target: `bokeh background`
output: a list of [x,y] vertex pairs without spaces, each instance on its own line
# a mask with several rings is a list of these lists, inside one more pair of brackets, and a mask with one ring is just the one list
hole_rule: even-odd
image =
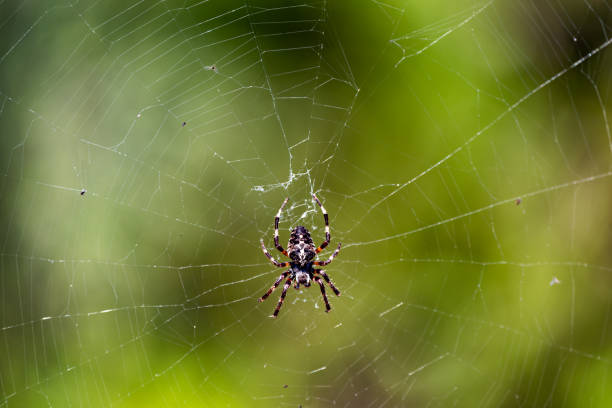
[[[0,407],[154,406],[353,407],[431,406],[605,407],[612,406],[612,296],[611,203],[612,179],[610,5],[607,1],[307,1],[214,0],[204,1],[8,1],[0,4]],[[337,298],[327,288],[333,310],[326,315],[318,288],[290,292],[277,320],[270,317],[281,290],[262,303],[256,301],[281,273],[259,251],[261,237],[273,252],[273,218],[284,197],[291,198],[281,220],[281,242],[297,224],[308,227],[317,241],[324,240],[323,219],[310,194],[317,193],[330,214],[332,242],[324,257],[341,241],[344,247],[327,271],[343,294]]]

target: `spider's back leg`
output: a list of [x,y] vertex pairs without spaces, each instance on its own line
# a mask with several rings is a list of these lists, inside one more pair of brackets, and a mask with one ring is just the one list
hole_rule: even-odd
[[322,204],[315,194],[312,194],[313,198],[319,206],[323,214],[325,223],[325,232],[326,238],[324,242],[316,249],[316,253],[318,253],[322,251],[325,247],[327,247],[330,241],[330,229],[329,225],[328,214],[324,207],[323,208]]
[[288,254],[286,250],[280,245],[279,240],[279,222],[281,213],[289,198],[287,197],[282,204],[276,215],[275,220],[274,245],[275,244],[276,249],[278,250],[286,256],[288,256]]
[[316,261],[315,260],[314,265],[319,266],[323,266],[327,265],[333,261],[333,260],[338,254],[341,248],[341,243],[339,243],[337,248],[327,260],[323,261]]
[[282,263],[277,261],[271,256],[267,250],[263,241],[264,240],[260,240],[261,248],[264,253],[275,266],[280,267],[286,267],[290,266],[290,262],[284,262]]

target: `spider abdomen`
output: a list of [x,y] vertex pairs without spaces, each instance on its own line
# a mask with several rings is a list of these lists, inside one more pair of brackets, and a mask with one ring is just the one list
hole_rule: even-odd
[[291,233],[287,250],[290,258],[301,265],[305,265],[314,259],[316,253],[313,241],[308,230],[302,226],[297,226]]

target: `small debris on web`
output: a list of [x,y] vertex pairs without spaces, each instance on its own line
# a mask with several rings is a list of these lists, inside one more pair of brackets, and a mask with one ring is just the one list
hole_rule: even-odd
[[557,285],[562,283],[561,282],[556,276],[554,277],[553,277],[549,284],[551,286]]
[[83,196],[86,194],[87,190],[83,188],[82,190],[81,188],[80,195]]
[[521,204],[522,202],[523,201],[519,198],[518,197],[515,201],[515,203],[517,206]]
[[141,113],[138,113],[137,116],[137,118],[141,118]]
[[216,73],[217,69],[217,68],[215,64],[208,66],[207,68],[212,71],[215,71]]
[[185,122],[182,122],[182,127],[185,127],[187,123],[188,122],[183,121]]
[[288,384],[284,384],[283,387],[284,388],[288,388]]

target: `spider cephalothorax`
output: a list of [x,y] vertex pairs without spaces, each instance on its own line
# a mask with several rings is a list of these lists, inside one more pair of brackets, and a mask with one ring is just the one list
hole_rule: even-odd
[[278,230],[281,213],[289,198],[284,200],[275,218],[275,228],[274,241],[276,249],[293,260],[289,262],[278,262],[269,254],[262,240],[261,245],[264,254],[278,267],[290,267],[288,271],[283,272],[273,285],[259,300],[260,302],[266,299],[279,285],[282,280],[286,279],[282,294],[272,316],[277,317],[289,287],[294,280],[296,290],[301,284],[306,287],[310,287],[310,281],[314,280],[319,284],[326,307],[326,313],[331,309],[325,291],[324,285],[320,277],[329,285],[336,295],[340,296],[340,291],[336,288],[324,271],[320,269],[314,269],[314,266],[324,266],[332,262],[339,252],[341,243],[327,261],[313,261],[316,255],[324,249],[330,242],[330,232],[327,212],[317,197],[313,193],[313,198],[319,206],[324,216],[326,239],[319,247],[315,247],[309,232],[304,226],[298,226],[292,230],[288,244],[287,251],[279,244]]

